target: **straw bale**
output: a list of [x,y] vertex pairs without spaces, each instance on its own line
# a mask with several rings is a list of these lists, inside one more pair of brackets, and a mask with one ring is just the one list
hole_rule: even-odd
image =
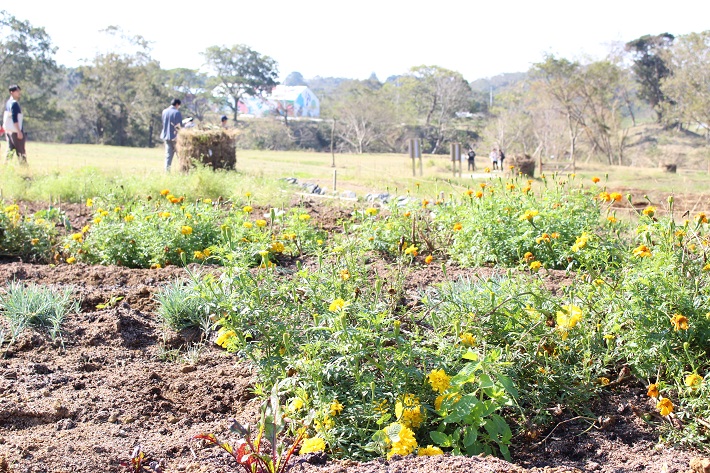
[[521,173],[530,177],[534,177],[534,175],[536,164],[535,160],[531,156],[527,154],[516,154],[506,165],[514,166],[512,173],[515,175]]
[[234,169],[236,164],[236,145],[237,131],[235,130],[212,127],[210,128],[192,128],[179,130],[177,141],[177,152],[180,172],[188,172],[195,162],[201,163],[214,169]]

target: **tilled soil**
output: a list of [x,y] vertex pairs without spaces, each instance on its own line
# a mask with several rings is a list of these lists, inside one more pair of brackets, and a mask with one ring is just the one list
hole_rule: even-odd
[[[0,286],[14,280],[48,285],[71,286],[76,296],[82,298],[81,313],[67,315],[59,342],[52,342],[44,332],[26,331],[0,361],[0,472],[128,472],[119,462],[126,461],[137,444],[151,457],[161,461],[168,472],[215,472],[238,471],[223,452],[189,441],[193,436],[207,431],[233,441],[227,430],[228,418],[254,422],[259,404],[252,391],[257,377],[248,363],[215,347],[209,340],[201,346],[198,332],[173,333],[162,328],[156,316],[155,291],[168,282],[187,275],[184,269],[173,267],[151,270],[81,265],[37,265],[14,261],[0,261]],[[363,463],[335,460],[316,455],[297,457],[290,471],[299,473],[374,472],[561,472],[584,471],[617,472],[631,471],[664,472],[685,472],[696,453],[657,445],[658,423],[646,423],[639,414],[653,410],[641,384],[632,382],[616,385],[581,418],[562,409],[558,414],[557,426],[549,426],[532,437],[518,437],[512,450],[515,464],[491,457],[396,457]],[[491,268],[464,269],[450,266],[445,275],[439,265],[415,267],[407,279],[407,303],[416,300],[418,291],[432,284],[461,277],[488,277],[497,271]],[[546,282],[553,291],[572,281],[562,271],[549,272]],[[382,276],[389,270],[383,263],[374,262],[371,270]]]

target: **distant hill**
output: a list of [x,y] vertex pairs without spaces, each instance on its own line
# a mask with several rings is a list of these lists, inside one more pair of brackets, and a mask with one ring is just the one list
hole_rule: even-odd
[[516,72],[514,73],[504,73],[488,78],[484,78],[475,80],[470,83],[472,90],[479,92],[489,92],[492,86],[493,92],[495,92],[501,89],[506,88],[528,78],[526,72]]

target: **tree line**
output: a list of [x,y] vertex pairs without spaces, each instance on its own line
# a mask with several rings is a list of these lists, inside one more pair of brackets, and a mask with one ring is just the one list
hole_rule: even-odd
[[55,63],[56,48],[44,29],[0,11],[0,77],[2,84],[21,83],[27,130],[32,140],[150,147],[156,144],[160,131],[160,113],[173,96],[181,98],[185,114],[207,122],[226,112],[240,129],[241,147],[330,150],[331,140],[339,152],[403,152],[410,137],[421,139],[425,153],[447,153],[450,142],[460,142],[467,146],[499,146],[509,151],[574,160],[581,155],[598,157],[612,164],[623,163],[630,128],[640,120],[653,120],[669,128],[681,128],[710,138],[710,31],[677,36],[666,33],[642,36],[612,51],[604,60],[584,62],[548,55],[524,73],[470,82],[457,72],[433,65],[419,65],[381,82],[374,74],[367,80],[320,78],[305,79],[296,71],[284,80],[285,85],[308,85],[321,100],[321,121],[309,122],[279,119],[239,120],[237,102],[244,96],[266,96],[278,82],[278,62],[244,45],[212,46],[204,50],[205,71],[183,68],[164,70],[151,55],[149,42],[141,36],[128,36],[117,26],[103,30],[123,46],[113,51],[98,54],[84,65],[72,69]]

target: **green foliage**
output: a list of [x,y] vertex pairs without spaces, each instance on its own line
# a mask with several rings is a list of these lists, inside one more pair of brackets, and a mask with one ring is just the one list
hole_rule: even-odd
[[31,261],[46,262],[51,260],[53,253],[53,248],[56,243],[58,233],[56,227],[56,222],[66,223],[64,216],[58,209],[54,208],[38,212],[33,215],[22,215],[17,204],[0,207],[0,254],[25,258]]
[[25,285],[19,282],[11,282],[0,295],[0,306],[2,306],[2,314],[9,326],[11,342],[15,340],[27,327],[32,326],[46,327],[53,341],[61,336],[61,324],[67,314],[79,311],[80,303],[76,300],[72,301],[72,287],[60,289],[32,284]]
[[174,330],[181,330],[186,328],[195,327],[202,328],[205,332],[209,329],[210,325],[209,319],[204,315],[204,311],[201,306],[200,301],[195,292],[194,286],[187,281],[177,280],[167,284],[156,293],[155,298],[158,303],[158,316],[164,324]]

